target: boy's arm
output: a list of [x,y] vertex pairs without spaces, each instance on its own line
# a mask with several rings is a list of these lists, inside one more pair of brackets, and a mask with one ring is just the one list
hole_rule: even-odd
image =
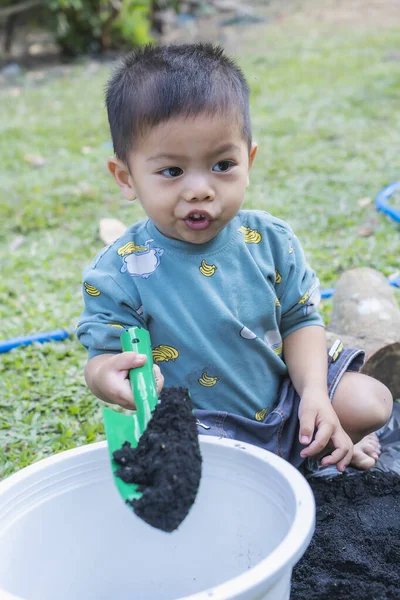
[[[343,429],[337,416],[330,403],[327,386],[327,358],[325,332],[321,326],[305,326],[294,331],[284,338],[283,345],[284,358],[293,384],[301,399],[299,410],[299,418],[300,424],[299,441],[307,447],[300,453],[303,458],[320,453],[330,441],[334,448],[330,454],[321,460],[324,467],[335,463],[339,471],[343,471],[351,460],[353,445],[350,438]],[[315,428],[317,431],[314,441],[311,442]]]
[[308,389],[319,390],[328,400],[327,377],[328,366],[327,359],[325,331],[323,327],[310,325],[298,329],[284,338],[284,357],[291,379],[298,394],[302,397],[304,392]]
[[[146,323],[139,312],[140,300],[129,275],[129,295],[126,289],[126,282],[115,266],[107,264],[105,269],[101,268],[103,258],[100,262],[85,271],[83,289],[84,309],[79,321],[77,331],[78,339],[88,351],[89,359],[85,368],[85,376],[88,387],[99,398],[107,402],[114,403],[129,409],[134,409],[135,405],[128,376],[129,370],[142,366],[147,356],[131,352],[121,352],[121,344],[120,337],[123,330],[133,326],[146,327]],[[155,366],[154,371],[158,393],[162,388],[163,381],[159,368]],[[118,253],[112,248],[104,255],[109,258],[109,253]],[[111,276],[108,271],[113,271]]]

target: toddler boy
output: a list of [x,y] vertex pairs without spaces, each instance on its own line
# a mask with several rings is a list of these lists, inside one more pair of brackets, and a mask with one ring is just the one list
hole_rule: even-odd
[[240,68],[219,48],[206,43],[180,46],[148,46],[127,55],[108,82],[106,101],[115,155],[108,160],[108,168],[127,201],[138,198],[148,218],[133,225],[122,237],[102,251],[84,274],[84,308],[77,335],[90,354],[85,373],[89,388],[101,399],[130,408],[134,408],[127,370],[143,365],[146,357],[132,353],[120,353],[120,330],[136,325],[150,330],[158,389],[163,385],[189,387],[201,433],[248,441],[278,453],[298,467],[306,457],[324,454],[323,466],[334,464],[342,472],[350,462],[361,469],[374,466],[380,451],[377,436],[369,434],[384,425],[391,414],[392,400],[389,390],[378,381],[355,372],[362,366],[363,351],[343,349],[338,343],[327,357],[324,327],[318,312],[319,281],[307,263],[299,241],[286,223],[262,211],[241,209],[257,147],[251,136],[248,87]]

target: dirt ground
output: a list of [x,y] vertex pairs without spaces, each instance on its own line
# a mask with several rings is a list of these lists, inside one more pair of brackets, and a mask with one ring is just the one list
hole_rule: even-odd
[[317,508],[316,523],[316,530],[311,543],[304,556],[294,568],[291,600],[394,600],[399,598],[400,572],[399,568],[400,550],[399,524],[400,494],[400,477],[394,473],[384,473],[376,470],[355,475],[337,477],[333,479],[318,478],[310,481],[315,496]]

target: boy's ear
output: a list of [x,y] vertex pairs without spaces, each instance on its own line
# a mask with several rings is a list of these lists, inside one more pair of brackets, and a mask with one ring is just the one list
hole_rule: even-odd
[[128,167],[118,158],[113,156],[107,159],[107,166],[109,171],[115,180],[123,195],[127,200],[131,201],[135,200],[137,196],[132,177],[129,172]]
[[[249,173],[253,163],[253,162],[257,152],[258,146],[256,142],[253,142],[251,146],[249,157]],[[248,186],[250,182],[249,178],[249,174],[248,172],[247,179],[247,184],[246,188]]]
[[258,148],[258,146],[256,142],[253,142],[250,150],[249,161],[249,170],[250,170],[253,164],[254,159],[256,155]]

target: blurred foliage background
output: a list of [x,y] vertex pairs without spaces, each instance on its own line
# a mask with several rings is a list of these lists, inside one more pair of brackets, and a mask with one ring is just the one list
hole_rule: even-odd
[[38,25],[47,27],[53,33],[65,56],[77,56],[83,53],[94,53],[130,45],[139,45],[153,40],[151,30],[159,31],[159,13],[166,10],[180,11],[182,3],[178,0],[2,0],[0,4],[0,17],[3,21],[8,32],[6,43],[10,49],[17,20],[24,16],[24,20],[28,19],[32,26]]

